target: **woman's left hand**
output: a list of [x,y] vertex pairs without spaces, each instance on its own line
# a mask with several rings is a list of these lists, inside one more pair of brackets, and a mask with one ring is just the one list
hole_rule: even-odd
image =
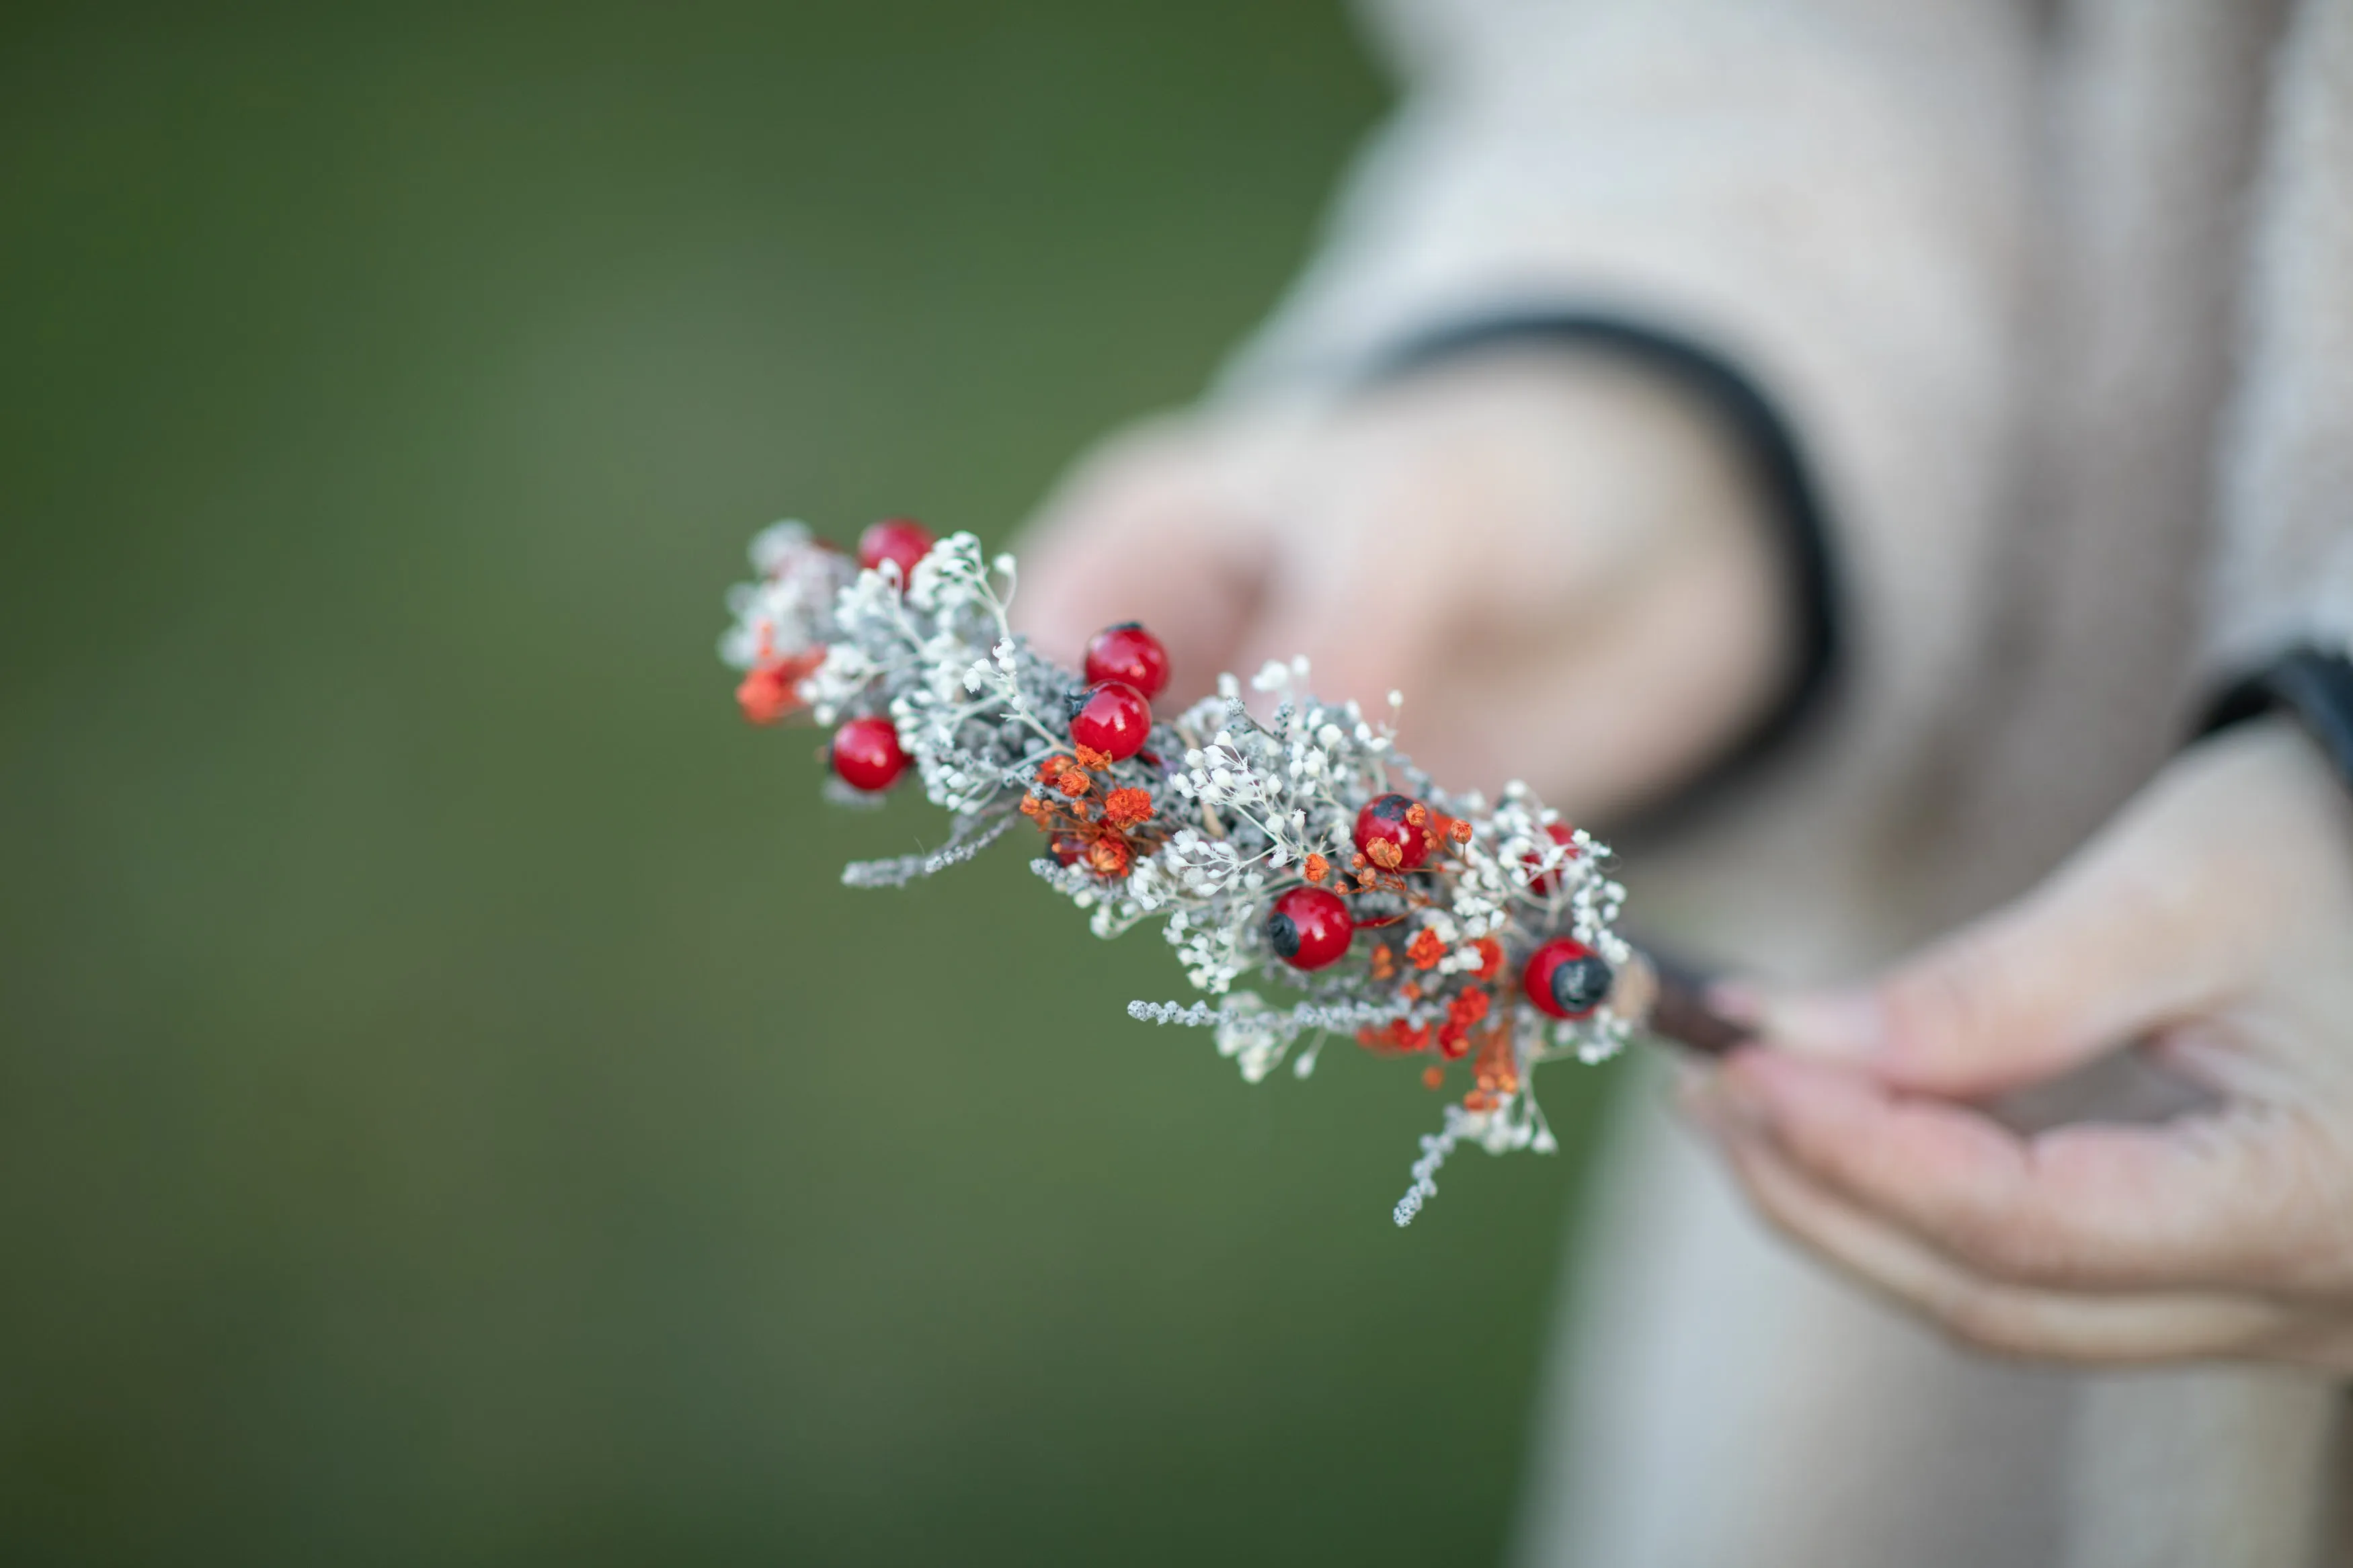
[[[1750,1198],[1780,1230],[1969,1344],[2008,1353],[2090,1363],[2260,1357],[2353,1373],[2353,801],[2302,735],[2276,720],[2235,729],[2183,753],[2039,890],[1859,989],[1767,998],[1755,1008],[1768,1047],[1746,1049],[1686,1090],[1686,1106],[1715,1136]],[[2013,1132],[1968,1102],[2034,1084],[2133,1043],[2216,1097],[2216,1108],[2153,1125],[2071,1124],[2028,1136]]]

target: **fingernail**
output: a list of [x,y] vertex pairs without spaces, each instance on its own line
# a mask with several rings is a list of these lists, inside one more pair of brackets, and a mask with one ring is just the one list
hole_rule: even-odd
[[1761,1000],[1757,1020],[1771,1045],[1799,1055],[1850,1061],[1871,1058],[1883,1048],[1884,1038],[1883,1016],[1875,998],[1867,992],[1844,991],[1792,994]]

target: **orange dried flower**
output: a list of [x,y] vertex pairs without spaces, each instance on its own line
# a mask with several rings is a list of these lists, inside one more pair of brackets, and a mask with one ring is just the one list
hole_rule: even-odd
[[1039,823],[1042,828],[1051,810],[1047,802],[1036,795],[1025,794],[1019,808],[1023,815]]
[[1386,942],[1376,945],[1370,956],[1370,971],[1373,978],[1378,981],[1385,981],[1394,978],[1396,972],[1395,952]]
[[1412,1054],[1427,1049],[1430,1038],[1430,1028],[1410,1026],[1402,1019],[1392,1019],[1385,1026],[1360,1028],[1356,1037],[1361,1046],[1380,1054]]
[[1445,955],[1446,946],[1430,929],[1425,928],[1417,933],[1407,948],[1407,956],[1418,969],[1426,971],[1434,967]]
[[1450,1020],[1466,1026],[1476,1023],[1484,1018],[1490,1010],[1490,996],[1482,990],[1470,989],[1459,994],[1450,1005]]
[[1113,791],[1104,802],[1104,820],[1117,827],[1126,828],[1148,819],[1154,814],[1150,794],[1144,789],[1129,787]]
[[1492,1027],[1484,1031],[1476,1058],[1476,1079],[1480,1088],[1504,1097],[1516,1093],[1520,1087],[1517,1066],[1512,1052],[1509,1030],[1499,1027]]
[[1080,766],[1093,771],[1103,771],[1111,766],[1113,759],[1106,753],[1079,743],[1076,747],[1077,760]]
[[1092,782],[1084,772],[1072,768],[1061,773],[1056,782],[1056,786],[1064,795],[1074,798],[1085,795],[1092,787]]
[[1396,871],[1402,863],[1402,851],[1394,844],[1383,839],[1375,839],[1368,845],[1366,852],[1375,865],[1385,870]]
[[1446,829],[1446,836],[1457,844],[1467,844],[1473,836],[1472,825],[1468,821],[1461,819],[1451,819]]
[[745,718],[754,724],[770,724],[778,721],[799,705],[790,683],[780,679],[777,667],[771,666],[753,669],[745,674],[735,691],[735,698]]
[[1417,801],[1407,811],[1405,820],[1410,826],[1418,828],[1426,826],[1430,819],[1430,814],[1426,805]]
[[1071,757],[1059,755],[1047,759],[1040,766],[1038,776],[1040,781],[1051,783],[1059,779],[1061,774],[1075,764]]
[[1475,976],[1482,980],[1492,980],[1501,971],[1504,956],[1502,945],[1491,937],[1480,937],[1474,944],[1482,960]]
[[1432,1064],[1425,1068],[1422,1077],[1423,1083],[1429,1089],[1437,1090],[1442,1087],[1445,1076],[1443,1068],[1436,1064]]
[[1106,877],[1120,878],[1128,875],[1130,854],[1126,842],[1115,835],[1106,834],[1096,839],[1087,853],[1089,864],[1096,872]]
[[768,657],[764,636],[762,655],[766,661],[746,672],[734,695],[746,719],[756,724],[772,724],[800,710],[803,705],[797,690],[797,682],[813,672],[824,658],[822,648],[779,658]]
[[1319,854],[1310,853],[1303,863],[1303,874],[1310,883],[1321,883],[1329,873],[1331,868],[1328,860]]
[[1474,1089],[1464,1097],[1462,1102],[1466,1110],[1475,1112],[1482,1112],[1494,1109],[1498,1102],[1493,1095],[1480,1089]]

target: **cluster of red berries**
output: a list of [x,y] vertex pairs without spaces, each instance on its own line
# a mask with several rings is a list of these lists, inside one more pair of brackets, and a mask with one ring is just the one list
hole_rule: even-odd
[[1099,631],[1087,647],[1083,668],[1087,686],[1072,697],[1070,729],[1074,743],[1103,753],[1117,762],[1141,751],[1152,723],[1150,702],[1165,689],[1169,679],[1169,660],[1164,645],[1138,623],[1124,623]]
[[[899,742],[894,723],[882,715],[849,719],[836,729],[829,745],[829,765],[841,781],[859,790],[876,794],[888,789],[902,776],[911,761]],[[887,561],[895,565],[902,586],[935,542],[934,534],[911,519],[896,518],[875,522],[862,532],[856,555],[862,569],[876,569]]]
[[1130,623],[1108,628],[1092,638],[1084,659],[1087,684],[1068,697],[1068,730],[1075,756],[1054,756],[1043,763],[1036,784],[1021,803],[1021,812],[1048,835],[1053,857],[1064,867],[1082,863],[1096,875],[1120,879],[1129,875],[1135,856],[1157,839],[1151,793],[1140,787],[1115,787],[1096,776],[1116,762],[1141,754],[1148,764],[1158,764],[1152,753],[1141,751],[1152,725],[1150,700],[1167,685],[1168,663],[1165,647],[1139,625]]
[[[1358,922],[1343,896],[1319,885],[1289,889],[1275,900],[1265,925],[1269,946],[1283,961],[1304,972],[1324,968],[1344,957],[1359,925],[1386,924],[1388,921]],[[1567,1019],[1588,1016],[1607,997],[1614,974],[1607,962],[1582,942],[1565,937],[1546,942],[1533,953],[1523,969],[1523,988],[1531,1002],[1548,1016]],[[1440,837],[1428,828],[1429,811],[1402,795],[1386,794],[1361,808],[1352,836],[1362,861],[1397,875],[1423,867]],[[1569,829],[1555,825],[1548,829],[1556,843],[1568,846],[1574,838]],[[1556,874],[1546,874],[1531,883],[1539,891],[1548,891]]]
[[[1085,657],[1086,687],[1071,694],[1067,724],[1073,746],[1097,752],[1115,762],[1135,755],[1144,746],[1153,721],[1150,700],[1166,688],[1170,673],[1165,647],[1139,624],[1128,623],[1106,628],[1092,640]],[[830,748],[831,768],[844,782],[861,791],[879,792],[890,788],[903,773],[909,762],[890,719],[871,715],[847,721],[835,731]],[[860,565],[871,569],[886,560],[897,564],[902,584],[934,542],[932,534],[912,520],[895,519],[874,524],[862,535],[858,552]]]
[[[845,782],[860,790],[878,792],[889,788],[904,772],[910,761],[899,744],[893,726],[884,718],[870,717],[849,721],[835,732],[829,748],[832,769]],[[822,663],[823,648],[808,648],[776,656],[766,647],[764,637],[760,660],[745,673],[734,694],[746,718],[758,724],[774,724],[800,709],[797,685]],[[935,542],[930,531],[912,520],[895,517],[871,525],[860,537],[857,555],[860,566],[872,570],[887,560],[895,565],[902,584]],[[836,547],[817,541],[818,548],[829,551]]]

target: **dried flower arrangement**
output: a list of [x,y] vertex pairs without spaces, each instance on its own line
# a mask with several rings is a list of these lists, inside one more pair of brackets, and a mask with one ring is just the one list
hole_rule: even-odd
[[[1459,1063],[1470,1086],[1446,1105],[1440,1130],[1425,1137],[1394,1220],[1404,1226],[1436,1191],[1435,1172],[1459,1145],[1550,1152],[1557,1146],[1532,1089],[1533,1068],[1563,1057],[1598,1063],[1619,1051],[1651,1008],[1653,976],[1613,928],[1625,891],[1605,870],[1610,851],[1513,783],[1496,802],[1443,792],[1395,747],[1398,693],[1381,717],[1305,695],[1306,661],[1268,665],[1250,684],[1274,702],[1270,717],[1254,717],[1230,674],[1213,695],[1166,718],[1152,710],[1169,676],[1166,651],[1141,626],[1108,627],[1089,647],[1083,679],[1034,653],[1007,622],[1017,565],[963,532],[940,540],[902,518],[869,528],[854,559],[791,521],[767,528],[751,546],[758,580],[733,589],[722,657],[744,672],[737,700],[751,721],[772,724],[803,709],[832,730],[830,795],[847,804],[873,803],[911,768],[953,826],[936,852],[847,867],[849,886],[894,886],[963,861],[1019,823],[1042,836],[1033,870],[1090,915],[1099,937],[1157,919],[1205,1002],[1132,1002],[1134,1019],[1212,1028],[1219,1050],[1255,1083],[1287,1058],[1304,1079],[1335,1033],[1378,1054],[1425,1057],[1424,1081],[1443,1089]],[[1236,987],[1246,975],[1286,1000]]]

